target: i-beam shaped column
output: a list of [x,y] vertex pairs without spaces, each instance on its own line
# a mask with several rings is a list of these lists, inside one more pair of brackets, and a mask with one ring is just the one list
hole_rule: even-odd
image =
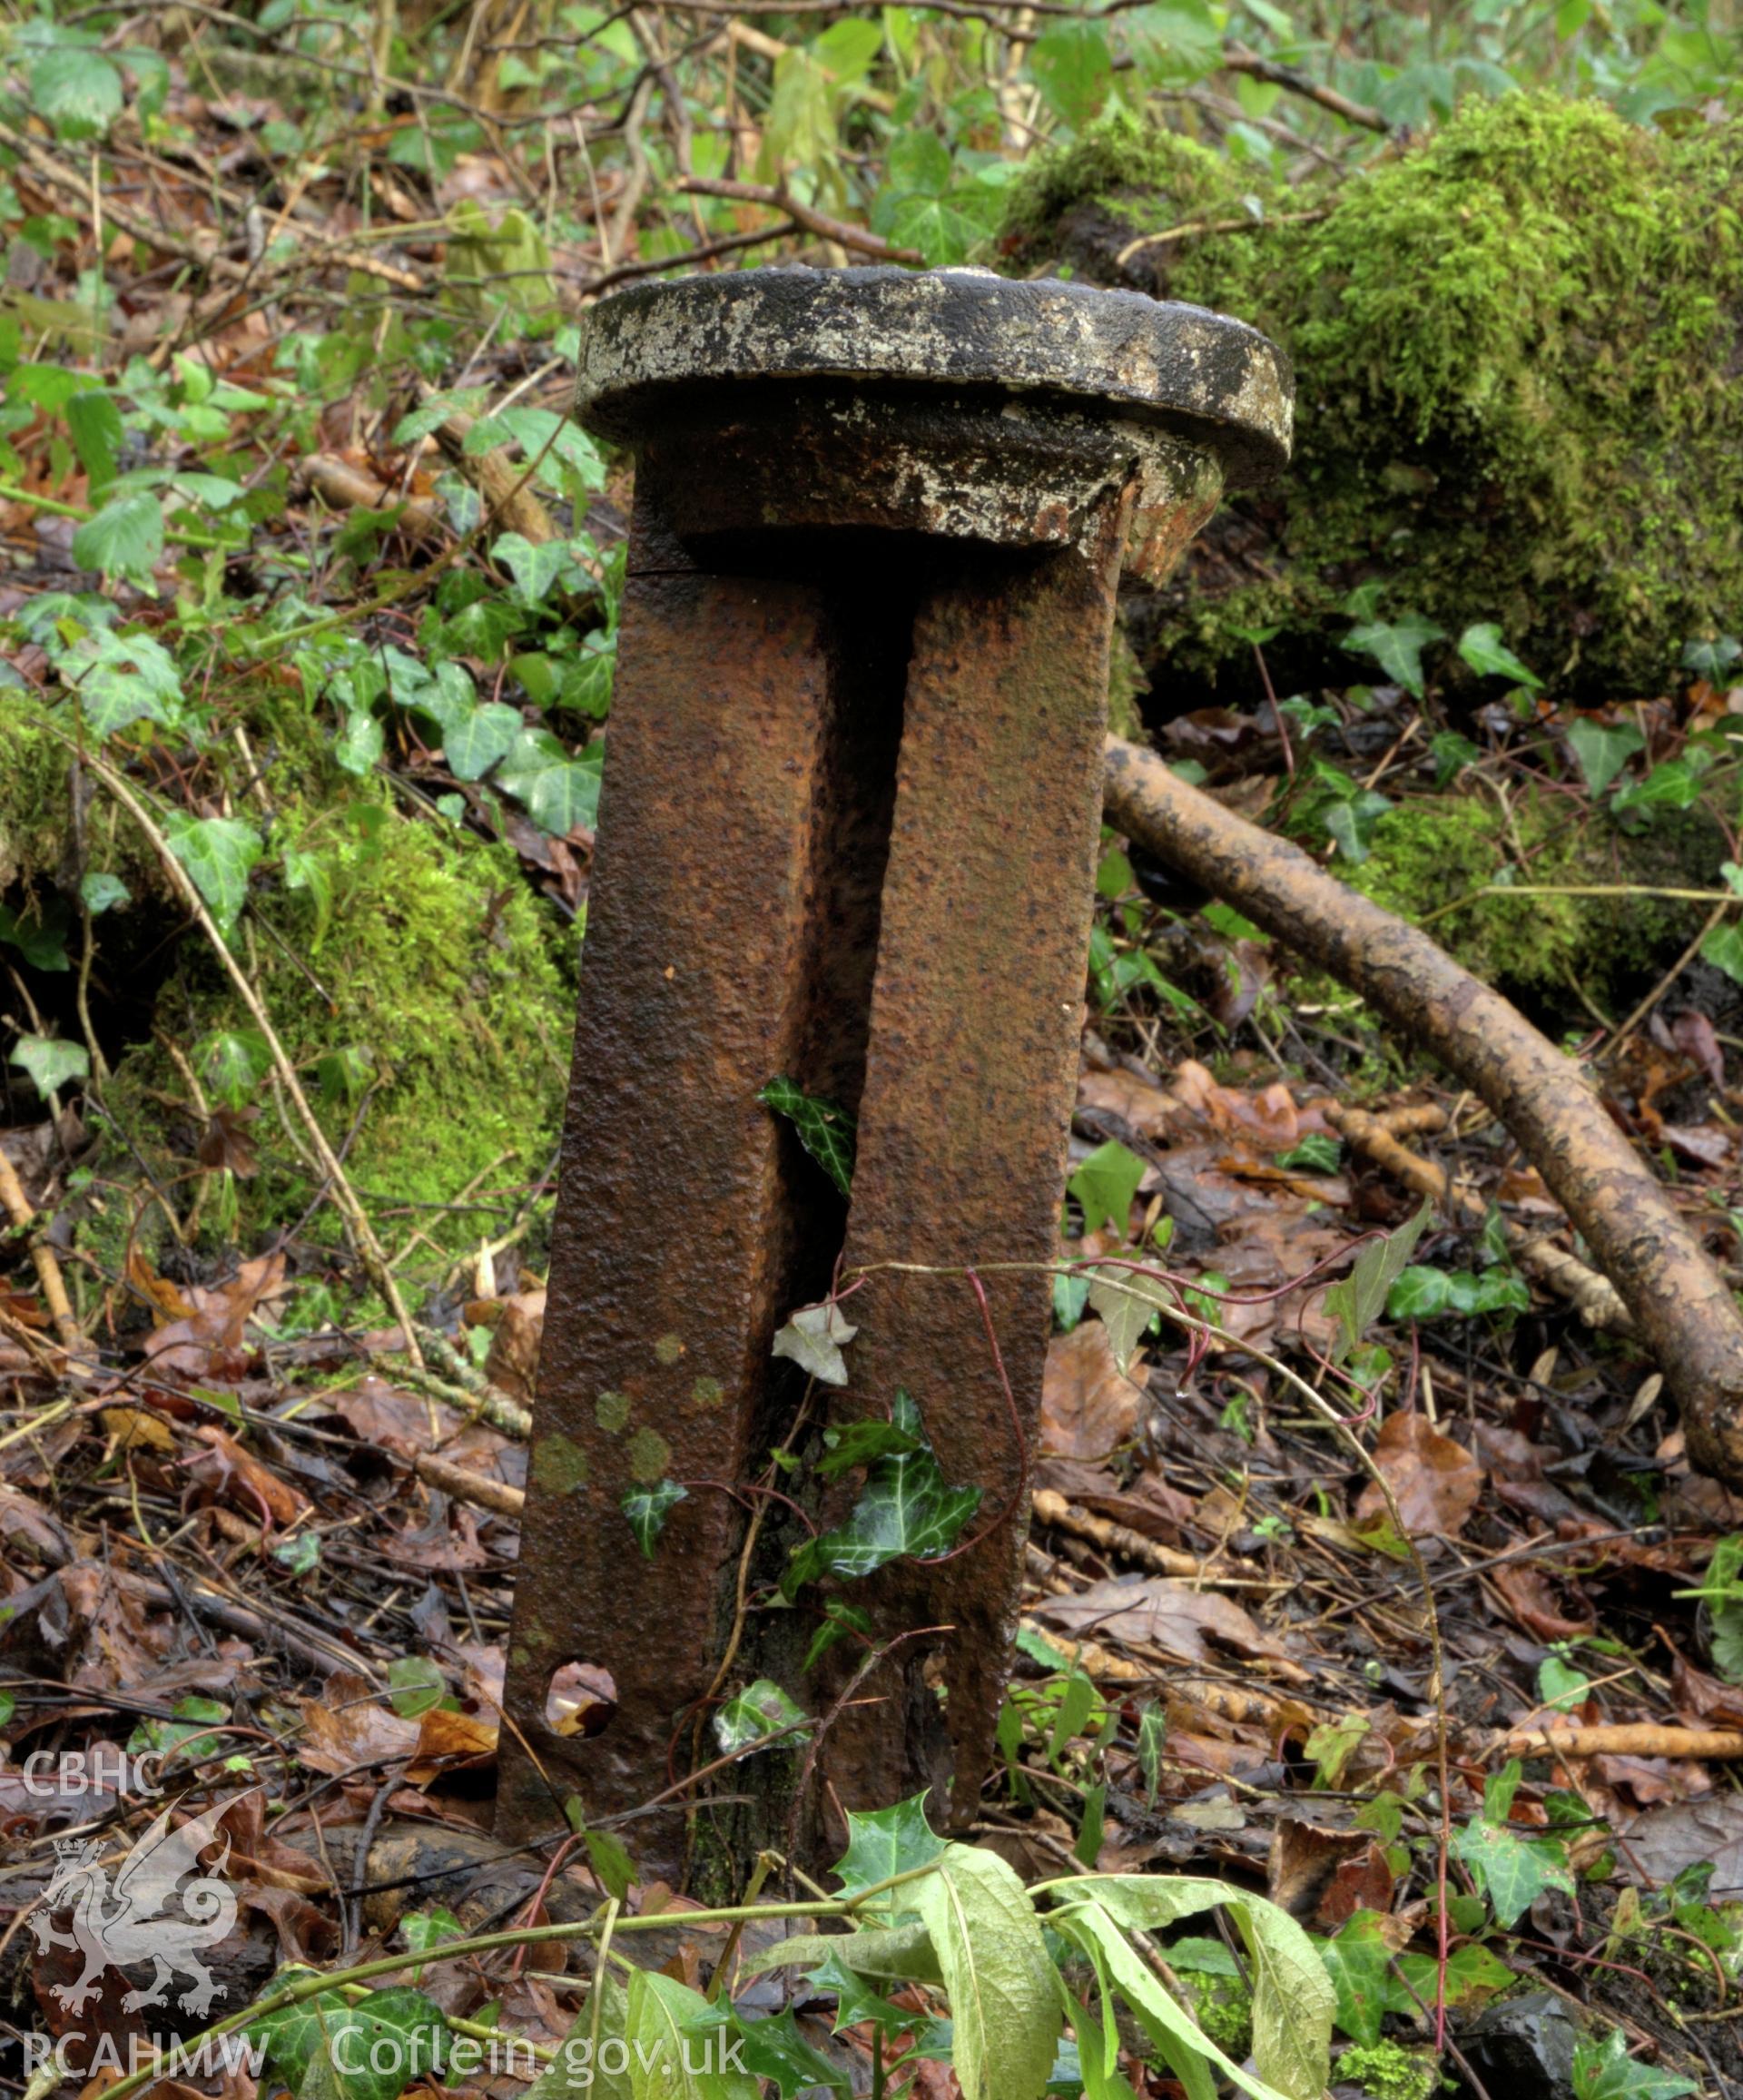
[[[730,1851],[787,1837],[827,1854],[836,1815],[931,1786],[940,1818],[968,1819],[990,1759],[1018,1587],[1077,1048],[1098,823],[1108,657],[1120,571],[1164,575],[1229,482],[1260,478],[1286,458],[1292,390],[1280,354],[1242,323],[1136,296],[971,272],[763,271],[640,289],[596,308],[585,340],[579,412],[590,428],[635,449],[637,489],[616,697],[609,733],[508,1676],[498,1829],[515,1837],[558,1826],[568,1791],[595,1817],[674,1800],[632,1831],[645,1867],[675,1873],[687,1862],[685,1801],[668,1791],[713,1750],[700,1725],[724,1695],[768,1675],[812,1717],[834,1714],[794,1801],[802,1753],[768,1752],[724,1774]],[[966,1552],[895,1565],[838,1592],[870,1613],[874,1647],[920,1628],[840,1701],[868,1650],[845,1643],[805,1668],[818,1607],[764,1611],[791,1547],[852,1494],[782,1473],[779,1498],[746,1490],[776,1444],[814,1455],[821,1428],[888,1411],[899,1388],[917,1399],[946,1477],[985,1491]],[[776,1326],[840,1275],[859,1275],[848,1388],[822,1396],[769,1352]],[[777,1074],[858,1114],[860,1153],[848,1204],[754,1097]],[[610,1671],[617,1701],[596,1736],[561,1733],[547,1711],[552,1674],[576,1661]],[[624,1498],[665,1481],[684,1486],[651,1560],[637,1551]]]

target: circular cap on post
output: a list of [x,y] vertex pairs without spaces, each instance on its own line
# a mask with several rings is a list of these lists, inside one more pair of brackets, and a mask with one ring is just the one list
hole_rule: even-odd
[[1215,455],[1227,487],[1249,486],[1270,478],[1288,463],[1293,422],[1294,375],[1286,355],[1248,325],[1201,308],[1056,280],[1012,281],[973,270],[768,268],[693,277],[627,290],[596,304],[585,321],[576,401],[578,418],[595,433],[634,445],[654,426],[676,393],[751,380],[854,382],[1051,398],[1068,407],[1184,438]]

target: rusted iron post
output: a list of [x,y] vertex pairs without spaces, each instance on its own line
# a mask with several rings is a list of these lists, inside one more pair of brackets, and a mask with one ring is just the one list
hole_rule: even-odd
[[[609,734],[507,1686],[497,1827],[507,1836],[556,1827],[570,1790],[594,1817],[643,1808],[697,1764],[696,1726],[726,1693],[766,1673],[813,1718],[833,1713],[795,1805],[800,1758],[775,1751],[734,1770],[725,1790],[762,1796],[728,1846],[790,1830],[804,1850],[839,1837],[837,1808],[874,1808],[929,1784],[940,1815],[968,1816],[990,1758],[1018,1585],[1077,1049],[1098,825],[1108,650],[1121,569],[1163,576],[1230,483],[1262,479],[1287,458],[1292,382],[1280,353],[1247,327],[1198,310],[1058,282],[1011,283],[982,271],[763,271],[636,289],[595,309],[585,338],[578,412],[589,429],[633,448],[638,467],[616,697]],[[899,1563],[844,1592],[870,1613],[874,1646],[914,1632],[841,1701],[867,1650],[847,1643],[804,1669],[815,1611],[760,1612],[802,1527],[784,1502],[744,1491],[773,1447],[888,1408],[898,1387],[914,1395],[947,1478],[985,1490],[971,1544],[946,1562]],[[849,1388],[822,1399],[769,1352],[776,1326],[843,1275],[860,1274]],[[848,1204],[754,1097],[778,1073],[858,1114],[860,1153]],[[597,1736],[557,1733],[546,1713],[552,1673],[577,1661],[611,1672],[617,1703]],[[665,1479],[685,1486],[652,1560],[638,1553],[621,1499]],[[635,1826],[644,1861],[675,1872],[686,1857],[682,1799]],[[822,1505],[800,1472],[782,1490]]]

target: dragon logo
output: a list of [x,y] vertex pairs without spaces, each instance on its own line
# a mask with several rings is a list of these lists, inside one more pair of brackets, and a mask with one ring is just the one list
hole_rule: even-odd
[[[222,1806],[172,1829],[168,1808],[159,1814],[116,1869],[113,1887],[98,1839],[58,1840],[56,1867],[29,1922],[41,1953],[58,1947],[82,1954],[85,1967],[75,1983],[49,1986],[68,2014],[80,2014],[105,1969],[149,1960],[155,1965],[151,1986],[133,1990],[122,2000],[123,2012],[165,2004],[172,1978],[179,1974],[192,1979],[177,2001],[184,2011],[202,2018],[225,1987],[215,1983],[198,1954],[228,1937],[237,1919],[237,1897],[222,1877],[229,1858],[229,1838],[217,1865],[209,1871],[201,1868],[200,1854],[222,1839],[217,1827]],[[51,1916],[70,1910],[71,1933],[55,1930]]]

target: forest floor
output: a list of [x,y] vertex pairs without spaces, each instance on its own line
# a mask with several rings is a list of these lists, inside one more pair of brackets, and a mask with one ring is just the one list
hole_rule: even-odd
[[[0,317],[10,478],[0,487],[9,669],[0,695],[0,957],[10,1034],[0,1141],[15,1198],[0,1280],[0,2085],[41,2099],[34,2036],[147,2032],[119,1966],[71,2013],[78,1952],[36,1931],[65,1822],[137,1839],[155,1811],[116,1777],[139,1756],[218,1815],[240,1918],[212,1963],[234,2012],[292,1965],[420,1990],[451,2033],[561,2040],[586,1988],[558,1944],[430,1961],[443,1939],[619,1903],[670,1919],[669,1973],[697,1984],[737,1945],[635,1872],[634,1826],[578,1829],[556,1853],[503,1854],[487,1838],[577,922],[584,925],[625,488],[565,419],[576,302],[537,334],[483,292],[526,277],[606,289],[644,267],[542,232],[527,158],[494,131],[427,167],[429,102],[384,108],[324,138],[268,66],[227,88],[176,62],[149,133],[109,138],[96,189],[92,131],[5,127],[15,298]],[[1321,1943],[1338,1998],[1337,2091],[1413,2100],[1444,2074],[1478,2100],[1743,2092],[1743,1506],[1689,1468],[1654,1366],[1521,1273],[1505,1224],[1572,1242],[1539,1177],[1487,1109],[1423,1072],[1337,988],[1107,841],[1061,1263],[1141,1252],[1209,1332],[1116,1334],[1077,1269],[1057,1286],[1024,1612],[1001,1747],[973,1832],[1029,1881],[1087,1868],[1208,1876],[1266,1892]],[[1560,715],[1492,636],[1465,655],[1495,697],[1434,716],[1408,635],[1374,643],[1384,682],[1246,709],[1147,710],[1160,744],[1239,805],[1343,849],[1405,902],[1411,867],[1492,802],[1510,875],[1433,866],[1427,896],[1519,992],[1576,1053],[1734,1277],[1739,1247],[1737,979],[1723,892],[1640,952],[1607,923],[1690,902],[1671,877],[1633,904],[1562,886],[1517,918],[1542,842],[1515,814],[1539,791],[1575,832],[1688,812],[1709,768],[1685,756],[1743,706],[1718,645],[1666,693]],[[777,2084],[873,2089],[878,2027],[759,1980],[738,2003],[790,2010],[808,2050]],[[1165,1950],[1182,1991],[1237,2063],[1247,2052],[1248,1977],[1223,1940],[1185,1935]],[[98,132],[153,67],[127,54],[78,75]],[[449,1030],[420,1045],[384,1010],[428,968]],[[251,170],[281,153],[300,171],[274,224],[242,212]],[[89,752],[41,727],[64,695],[83,694]],[[1128,2046],[1124,2072],[1147,2100],[1186,2090]],[[225,951],[263,1001],[282,1048],[237,1006]],[[94,2094],[117,2075],[82,2046],[59,2072]],[[326,1167],[286,1070],[310,1088],[340,1169]],[[922,2050],[910,2090],[950,2092],[942,2057]],[[296,2085],[310,2046],[284,2043],[273,2075]],[[147,812],[132,828],[107,798],[116,778]],[[1579,2060],[1560,2002],[1590,2011]]]

